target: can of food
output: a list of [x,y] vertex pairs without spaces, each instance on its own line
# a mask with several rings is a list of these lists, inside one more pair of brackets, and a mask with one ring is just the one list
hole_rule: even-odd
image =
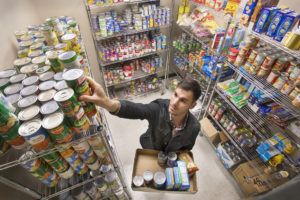
[[296,98],[292,101],[292,104],[296,107],[300,107],[300,94],[298,94]]
[[87,141],[83,141],[85,142],[76,143],[72,146],[75,150],[76,152],[80,154],[84,154],[88,152],[91,148],[91,147]]
[[143,176],[145,184],[149,186],[152,182],[153,180],[153,175],[152,171],[148,170],[146,170],[145,172],[144,170]]
[[87,165],[82,162],[82,161],[72,147],[66,149],[60,150],[61,157],[62,155],[65,159],[72,167],[77,173],[82,174],[86,173],[88,169]]
[[103,178],[99,178],[97,179],[96,179],[94,183],[97,188],[100,192],[103,198],[108,197],[110,196],[111,192],[110,186],[109,188],[108,186],[104,179]]
[[63,80],[63,76],[62,78],[63,72],[58,72],[54,75],[54,79],[55,81],[59,81]]
[[19,110],[18,103],[22,98],[23,97],[19,94],[13,94],[15,95],[11,95],[5,98],[7,99],[7,100],[15,109],[14,113],[17,114],[18,114]]
[[84,163],[88,164],[92,164],[96,162],[94,161],[99,159],[97,158],[96,154],[93,151],[91,147],[89,145],[89,148],[87,152],[80,154],[77,152],[78,153],[80,158],[82,159]]
[[91,182],[85,185],[85,190],[88,195],[93,199],[100,199],[101,195],[101,194],[95,185]]
[[253,63],[255,59],[258,54],[258,53],[262,52],[258,49],[253,49],[251,52],[251,53],[248,58],[247,61],[251,63]]
[[94,151],[97,156],[101,159],[103,159],[107,157],[108,156],[108,152],[107,152],[104,144],[100,137],[99,136],[97,137],[93,137],[88,140],[89,145],[90,144]]
[[144,185],[144,180],[143,176],[137,175],[133,178],[133,183],[135,187],[143,187]]
[[68,86],[66,82],[67,81],[61,80],[63,81],[58,81],[55,86],[55,89],[58,91],[68,88]]
[[280,72],[278,71],[272,70],[268,77],[267,78],[267,82],[273,84],[277,79],[280,75]]
[[57,72],[61,72],[65,69],[64,68],[62,64],[59,59],[59,55],[62,53],[59,51],[48,51],[46,54],[51,64],[51,66],[53,70],[53,71]]
[[271,70],[268,68],[264,68],[266,67],[261,66],[258,71],[257,74],[258,77],[262,77],[266,76],[269,72]]
[[79,95],[90,95],[90,89],[83,70],[79,69],[69,69],[69,70],[64,72],[63,74],[63,78],[67,83],[67,85],[71,88],[73,88],[76,94]]
[[20,135],[26,139],[26,140],[34,149],[39,150],[44,150],[50,147],[51,145],[49,135],[46,130],[42,127],[42,123],[40,119],[33,119],[35,120],[28,121],[22,124],[19,129],[18,131],[19,135]]
[[43,55],[45,53],[41,50],[35,50],[28,52],[27,56],[32,59],[33,58]]
[[23,41],[21,39],[22,36],[26,35],[26,31],[20,30],[18,30],[14,32],[15,36],[16,37],[18,42],[19,42]]
[[77,54],[81,53],[81,46],[78,41],[76,35],[77,34],[66,34],[61,37],[61,38],[63,42],[67,44],[68,48],[68,50],[72,50],[76,52]]
[[53,169],[57,172],[59,173],[64,172],[69,168],[69,165],[64,158],[60,156],[60,157],[53,161],[47,163],[53,168],[51,169]]
[[41,118],[40,114],[39,113],[40,109],[39,106],[35,105],[31,105],[33,106],[30,106],[20,111],[18,115],[18,119],[24,122],[24,121],[28,121],[33,119],[37,119]]
[[249,72],[251,74],[257,74],[257,73],[259,69],[261,67],[254,64],[252,65],[251,66]]
[[8,79],[12,76],[17,74],[16,70],[12,69],[8,69],[6,70],[0,71],[0,78],[2,79],[3,78],[7,78]]
[[110,188],[111,188],[113,192],[115,192],[119,190],[121,186],[120,186],[117,173],[115,172],[111,172],[105,176],[105,180]]
[[43,42],[36,42],[30,46],[30,50],[42,50],[43,46],[44,46]]
[[76,68],[80,68],[80,63],[78,59],[77,60],[77,55],[75,51],[69,51],[61,53],[58,57],[61,62],[62,63],[64,68],[67,69]]
[[56,45],[55,45],[54,49],[55,47],[55,51],[56,50],[68,51],[67,44],[65,43],[60,43]]
[[275,82],[274,82],[273,86],[277,89],[281,90],[284,85],[288,79],[287,77],[279,76]]
[[[59,104],[63,111],[67,116],[75,116],[75,114],[79,111],[80,107],[80,105],[76,98],[74,94],[74,90],[70,88],[68,88],[60,91],[55,94],[54,99]],[[75,118],[80,119],[79,115]]]
[[47,58],[46,55],[41,55],[43,56],[39,56],[32,59],[32,63],[38,65],[40,67],[41,67],[45,66],[46,58]]
[[42,105],[40,109],[41,114],[44,116],[52,114],[58,111],[60,111],[59,106],[56,101],[52,100],[52,101],[47,102]]
[[11,76],[9,80],[11,84],[15,84],[20,83],[26,78],[26,74],[19,74]]
[[261,66],[265,59],[267,55],[266,54],[262,52],[263,53],[258,53],[253,63],[253,64],[257,66]]
[[158,154],[158,163],[161,167],[162,166],[167,164],[168,156],[162,151],[161,150]]
[[34,64],[31,64],[23,66],[20,70],[20,72],[27,75],[28,77],[33,76],[36,74],[36,70],[38,69],[38,65]]
[[51,67],[48,65],[44,65],[46,66],[40,67],[36,70],[36,74],[39,76],[42,74],[46,72],[51,71]]
[[9,79],[5,78],[1,79],[0,80],[0,91],[3,92],[4,92],[4,89],[10,85]]
[[29,77],[28,77],[22,81],[22,83],[24,87],[32,85],[39,85],[39,77],[37,76],[31,76]]
[[57,152],[55,152],[48,154],[41,157],[47,162],[51,162],[56,160],[62,156]]
[[30,85],[28,86],[23,88],[20,92],[20,94],[24,97],[34,95],[38,95],[39,93],[39,86],[35,85]]
[[39,90],[43,92],[53,89],[56,83],[57,82],[53,80],[50,80],[42,82],[39,86]]
[[169,152],[168,155],[168,159],[167,163],[169,167],[174,167],[176,165],[177,155],[175,152]]
[[300,66],[295,66],[293,70],[291,72],[289,77],[291,81],[292,80],[295,81],[300,75]]
[[245,57],[240,55],[238,55],[234,63],[234,65],[238,66],[239,67],[244,63],[245,59]]
[[40,81],[45,82],[43,81],[53,80],[54,76],[55,73],[53,71],[50,71],[46,72],[42,74],[41,73],[39,77]]
[[30,47],[33,43],[33,41],[31,40],[24,40],[26,41],[22,41],[17,45],[19,45],[19,49],[26,49],[30,48]]
[[27,96],[21,99],[17,102],[17,107],[22,110],[28,107],[33,105],[37,105],[38,106],[39,104],[37,98],[37,96],[35,95],[29,95],[31,96]]
[[293,101],[298,95],[299,93],[300,95],[300,84],[297,84],[294,89],[290,92],[289,96]]
[[42,180],[50,176],[52,170],[51,169],[49,165],[44,162],[39,158],[36,158],[32,159],[33,156],[34,158],[34,154],[32,151],[28,151],[22,155],[19,159],[20,162],[22,166],[34,176]]
[[[21,149],[26,146],[25,139],[18,134],[18,130],[20,126],[20,124],[16,117],[13,115],[9,115],[12,117],[8,118],[9,117],[8,115],[4,115],[2,111],[1,113],[0,120],[0,136],[10,145],[16,149]],[[8,119],[5,124],[4,118],[6,118]],[[1,104],[0,107],[1,108],[2,108]]]
[[42,122],[42,126],[50,133],[51,138],[57,142],[58,143],[65,143],[69,142],[72,138],[72,132],[64,120],[64,115],[60,112],[56,112],[45,117]]
[[48,102],[53,100],[55,93],[56,95],[56,90],[52,89],[42,92],[38,95],[38,99],[40,103],[44,104]]
[[66,171],[65,171],[58,173],[59,176],[64,179],[71,179],[69,178],[73,177],[74,173],[74,171],[72,167],[70,166],[69,166]]
[[281,91],[282,93],[287,95],[292,91],[295,86],[293,81],[286,81],[284,85],[281,89]]
[[164,188],[165,180],[166,182],[166,177],[164,172],[159,172],[161,171],[157,172],[154,174],[154,178],[153,179],[154,185],[156,189],[162,189]]
[[14,84],[7,86],[4,90],[5,95],[7,96],[12,95],[18,93],[20,93],[21,89],[22,91],[23,85],[21,84]]
[[2,155],[10,148],[9,144],[5,142],[5,141],[1,136],[0,138],[0,155]]
[[273,70],[275,70],[279,71],[284,70],[288,63],[288,58],[284,57],[279,57],[281,58],[278,58],[273,67]]
[[273,54],[271,55],[267,55],[267,56],[262,65],[263,66],[266,68],[268,68],[272,67],[275,62],[277,58],[277,56]]

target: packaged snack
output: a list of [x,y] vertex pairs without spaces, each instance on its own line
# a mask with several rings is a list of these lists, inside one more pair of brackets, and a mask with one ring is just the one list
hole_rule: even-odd
[[174,167],[173,169],[174,177],[174,190],[179,190],[181,186],[182,182],[182,181],[179,168],[178,167]]
[[166,168],[166,190],[173,190],[174,186],[174,179],[173,168]]
[[287,14],[279,25],[274,37],[274,40],[281,42],[281,41],[294,22],[297,17],[298,19],[299,15],[299,14],[295,12],[290,12],[292,13]]
[[197,166],[195,165],[193,160],[190,155],[186,152],[183,152],[179,154],[179,160],[184,161],[186,162],[187,170],[189,174],[193,172],[195,172],[199,170]]
[[223,81],[225,82],[218,83],[218,87],[223,90],[226,90],[230,88],[235,87],[240,84],[238,83],[240,82],[238,82],[233,79],[229,79],[231,80]]
[[181,185],[180,190],[185,191],[189,189],[190,187],[190,183],[188,174],[187,170],[186,163],[185,161],[177,161],[177,167],[179,168],[180,174],[182,180],[182,184]]
[[249,93],[247,92],[243,92],[245,93],[242,93],[232,98],[231,97],[231,101],[235,103],[236,104],[237,104],[242,101],[247,100],[249,97]]
[[251,16],[254,11],[257,4],[258,0],[248,0],[248,1],[245,6],[243,12],[242,16],[241,17],[240,24],[245,25],[243,26],[247,26],[251,18]]
[[254,31],[258,33],[261,33],[265,31],[267,27],[267,23],[271,14],[276,12],[280,9],[276,7],[270,7],[268,8],[264,8],[255,26]]
[[228,14],[234,17],[235,17],[236,13],[237,10],[240,2],[240,0],[228,0],[227,4],[225,8],[224,13],[225,15]]
[[266,34],[267,36],[272,37],[275,35],[276,31],[280,24],[281,24],[282,20],[284,20],[286,14],[291,13],[289,12],[293,12],[289,9],[283,9],[285,10],[280,10],[280,11],[276,13],[269,26],[268,27]]
[[242,85],[238,85],[238,86],[231,88],[227,90],[226,89],[226,94],[230,96],[231,97],[237,96],[238,95],[246,91],[246,88]]

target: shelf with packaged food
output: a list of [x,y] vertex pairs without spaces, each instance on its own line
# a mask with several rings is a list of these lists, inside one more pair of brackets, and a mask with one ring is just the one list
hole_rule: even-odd
[[264,34],[260,34],[252,30],[247,31],[252,35],[257,38],[274,47],[283,51],[291,56],[299,58],[300,56],[300,50],[292,50],[286,47],[281,43],[274,40],[270,37],[269,37]]
[[[21,164],[21,161],[19,159],[24,153],[30,150],[34,153],[32,155],[24,160],[23,158],[22,162],[24,162],[36,159],[55,152],[60,148],[62,148],[66,146],[72,146],[73,144],[82,142],[86,141],[91,138],[94,137],[98,136],[101,131],[103,130],[103,125],[99,126],[91,125],[88,130],[79,135],[81,136],[76,138],[78,139],[73,139],[70,142],[62,144],[56,144],[49,148],[45,150],[40,151],[36,151],[30,146],[28,146],[22,149],[17,150],[12,148],[13,149],[8,150],[8,152],[0,158],[0,171],[9,168],[16,166]],[[74,134],[72,138],[75,138]]]
[[134,56],[130,58],[122,59],[124,60],[119,60],[111,62],[105,63],[101,62],[100,65],[103,67],[116,64],[121,63],[128,61],[129,61],[145,57],[154,55],[163,53],[168,51],[168,49],[162,49],[162,50],[150,52],[151,53],[146,53],[142,55]]
[[159,87],[159,88],[149,90],[146,92],[136,92],[136,94],[126,94],[126,91],[122,90],[124,89],[113,91],[111,92],[113,93],[111,97],[111,98],[121,100],[133,100],[140,97],[146,96],[150,94],[158,92],[162,90],[163,89]]
[[167,25],[156,26],[158,27],[152,27],[144,29],[136,30],[125,30],[121,32],[113,34],[114,35],[105,36],[107,37],[102,37],[100,36],[100,32],[99,32],[96,30],[94,30],[95,37],[96,41],[99,41],[108,39],[122,36],[126,35],[130,35],[140,33],[147,32],[155,30],[163,29],[168,28],[170,28],[171,25],[169,24],[165,24]]
[[164,70],[157,70],[156,72],[152,73],[147,73],[141,70],[138,70],[134,72],[134,75],[127,79],[119,80],[121,81],[109,83],[105,82],[106,86],[106,87],[110,87],[124,84],[129,82],[132,81],[139,79],[145,78],[150,76],[152,75],[156,75],[164,72]]
[[291,113],[294,117],[299,118],[300,118],[300,107],[297,107],[292,104],[292,100],[285,94],[281,93],[281,91],[274,88],[272,84],[268,83],[265,78],[258,77],[257,75],[253,75],[242,69],[226,61],[227,64],[237,73],[243,77],[248,81],[252,83],[260,89],[266,92],[273,101],[280,105],[285,109]]

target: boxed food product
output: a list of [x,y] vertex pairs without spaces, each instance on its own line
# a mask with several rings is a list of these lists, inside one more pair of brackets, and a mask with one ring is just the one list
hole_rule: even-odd
[[178,167],[174,167],[173,169],[174,177],[174,190],[179,190],[181,186],[182,182],[182,180],[180,170]]
[[268,21],[273,14],[274,16],[274,12],[275,13],[280,9],[276,7],[267,7],[269,8],[264,8],[262,11],[260,16],[254,28],[254,31],[258,33],[261,33],[265,31],[268,27]]
[[278,29],[276,31],[274,38],[274,40],[281,42],[281,41],[287,32],[292,26],[295,21],[299,16],[299,14],[295,12],[290,12],[292,13],[287,14],[278,27]]
[[266,34],[267,36],[272,37],[275,35],[277,29],[288,13],[293,12],[289,9],[283,9],[285,10],[281,10],[276,13],[269,26],[268,27]]
[[173,190],[174,188],[174,177],[173,168],[166,168],[166,190]]
[[249,21],[250,21],[252,13],[253,13],[257,4],[258,0],[248,0],[248,1],[245,6],[244,8],[240,22],[242,25],[247,26]]
[[182,183],[180,187],[180,190],[187,191],[191,187],[189,179],[189,177],[187,169],[186,162],[184,161],[177,161],[177,167],[179,168],[180,174],[182,181]]
[[279,1],[280,0],[258,0],[257,4],[253,13],[251,17],[251,20],[250,21],[254,23],[255,22],[257,21],[258,15],[259,17],[261,12],[264,8],[268,7],[277,6],[277,5]]

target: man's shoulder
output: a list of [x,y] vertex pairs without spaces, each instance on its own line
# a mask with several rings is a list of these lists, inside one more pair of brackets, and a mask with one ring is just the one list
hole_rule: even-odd
[[170,100],[168,99],[157,99],[153,101],[150,103],[155,103],[161,105],[167,105],[168,107]]

